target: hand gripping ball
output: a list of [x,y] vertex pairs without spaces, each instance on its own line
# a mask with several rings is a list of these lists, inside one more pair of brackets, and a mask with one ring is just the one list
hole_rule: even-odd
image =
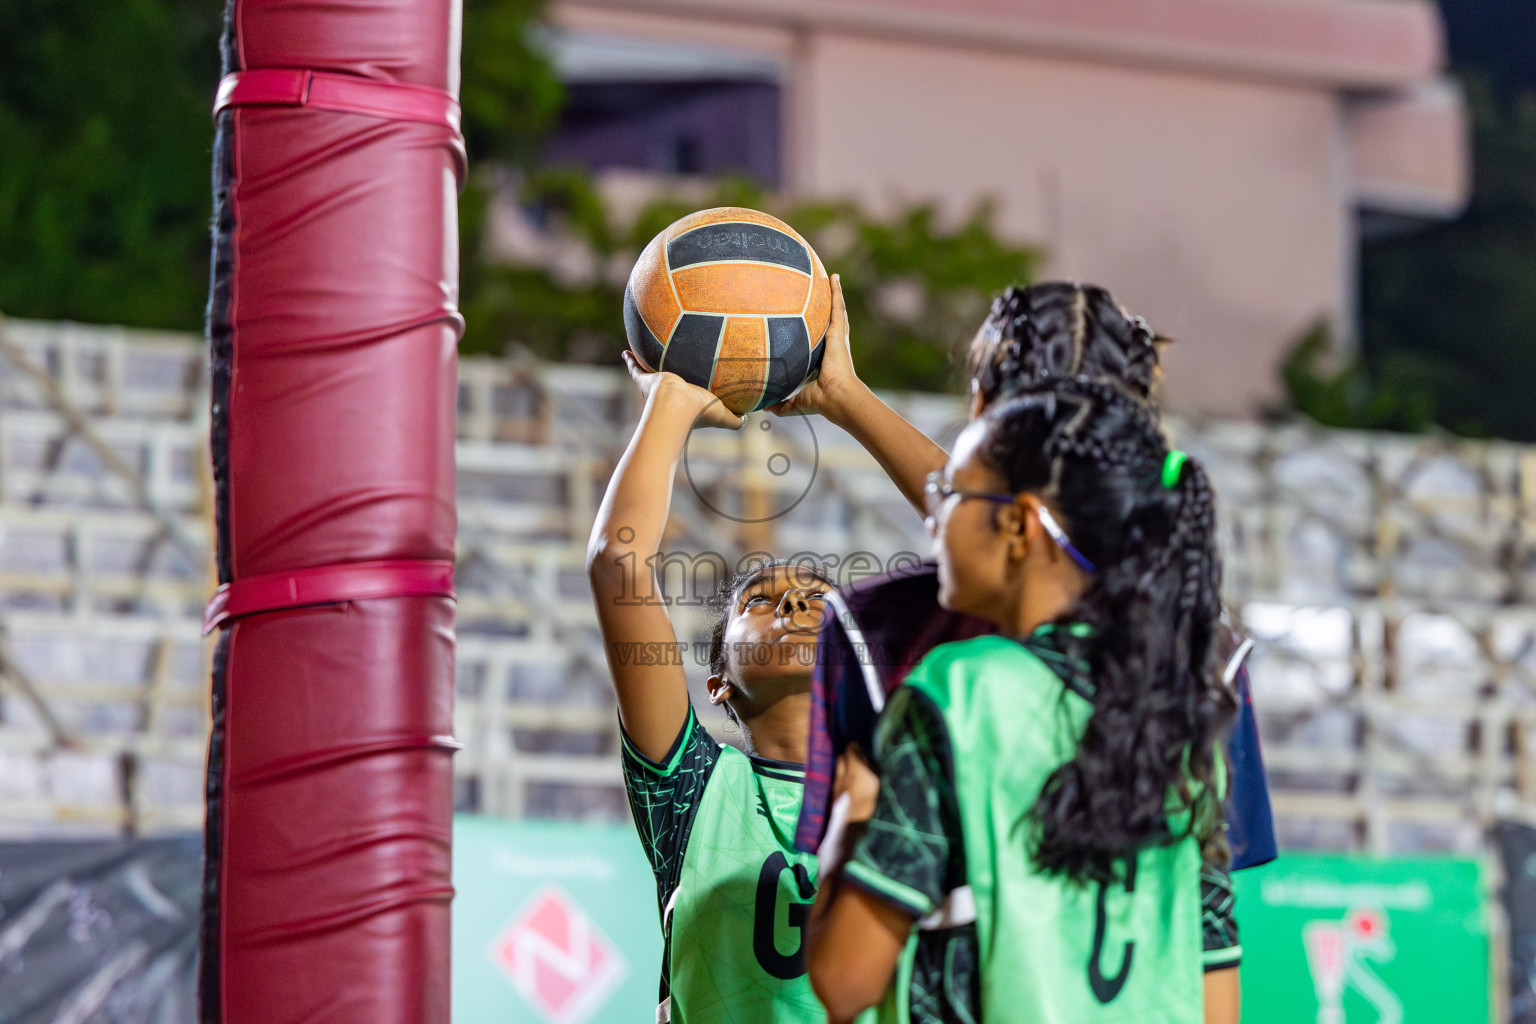
[[656,236],[641,253],[627,283],[624,299],[624,318],[629,347],[645,369],[672,372],[715,393],[737,415],[777,404],[795,394],[819,369],[831,307],[830,283],[824,267],[811,246],[785,223],[765,213],[743,208],[727,207],[700,211],[681,218]]

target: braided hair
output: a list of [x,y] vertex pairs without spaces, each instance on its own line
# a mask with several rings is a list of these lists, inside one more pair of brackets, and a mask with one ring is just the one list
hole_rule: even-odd
[[966,355],[966,369],[984,405],[1020,388],[1036,388],[1054,380],[1084,375],[1116,382],[1133,398],[1151,405],[1158,372],[1157,342],[1167,340],[1153,332],[1142,318],[1130,316],[1108,291],[1096,286],[1064,282],[1046,282],[1023,288],[1010,287],[994,301],[987,319],[972,341]]
[[1081,599],[1060,620],[1091,626],[1083,644],[1095,691],[1091,715],[1072,759],[1052,772],[1031,812],[1033,855],[1041,869],[1081,880],[1110,881],[1117,861],[1152,843],[1171,840],[1170,814],[1187,811],[1187,831],[1196,834],[1206,860],[1221,864],[1227,860],[1217,779],[1220,738],[1236,712],[1236,701],[1214,672],[1221,567],[1216,546],[1214,493],[1198,462],[1169,463],[1169,450],[1152,411],[1108,381],[1079,377],[1046,389],[1023,392],[987,409],[978,459],[1005,477],[1011,493],[1035,492],[1052,507],[1077,547],[1098,567]]

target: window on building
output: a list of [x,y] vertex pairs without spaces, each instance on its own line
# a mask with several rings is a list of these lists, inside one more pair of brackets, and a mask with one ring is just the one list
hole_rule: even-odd
[[617,168],[648,170],[663,174],[714,176],[738,173],[772,189],[781,185],[781,91],[776,64],[762,57],[629,40],[565,36],[555,42],[556,60],[566,84],[568,98],[557,127],[545,149],[542,160],[549,165],[579,165],[595,171]]

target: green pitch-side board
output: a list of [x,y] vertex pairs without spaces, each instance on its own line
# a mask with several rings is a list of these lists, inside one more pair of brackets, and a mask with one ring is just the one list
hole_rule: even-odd
[[[1486,879],[1478,861],[1452,859],[1385,860],[1287,854],[1273,864],[1235,874],[1244,957],[1242,972],[1244,1024],[1489,1024],[1491,1011]],[[454,823],[453,1024],[628,1024],[653,1020],[661,952],[654,882],[632,828],[458,817]]]
[[452,1024],[629,1024],[654,1020],[661,955],[655,883],[632,828],[458,817],[454,822],[453,881]]
[[1270,865],[1235,874],[1243,954],[1243,1024],[1490,1024],[1490,955],[1485,875],[1479,862],[1459,859],[1372,859],[1286,854]]

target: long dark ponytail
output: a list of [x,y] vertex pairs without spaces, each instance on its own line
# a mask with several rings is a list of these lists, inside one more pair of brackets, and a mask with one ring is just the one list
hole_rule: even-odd
[[1216,548],[1214,494],[1200,464],[1171,455],[1152,412],[1108,381],[1078,378],[1006,399],[986,412],[987,434],[977,456],[1006,478],[1010,492],[1034,492],[1050,505],[1075,545],[1098,567],[1085,593],[1061,620],[1093,627],[1083,643],[1095,692],[1091,714],[1074,756],[1048,777],[1032,813],[1033,854],[1041,869],[1082,880],[1111,880],[1118,861],[1149,845],[1170,839],[1170,811],[1181,812],[1210,860],[1226,860],[1217,780],[1220,737],[1236,711],[1235,699],[1216,678],[1213,662],[1219,607],[1220,563]]

